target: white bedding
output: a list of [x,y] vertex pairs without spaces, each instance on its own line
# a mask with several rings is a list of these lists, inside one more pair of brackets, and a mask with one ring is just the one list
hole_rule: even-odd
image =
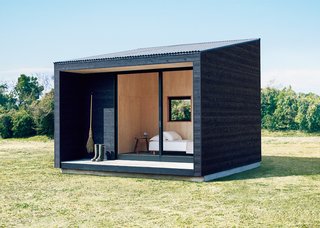
[[[191,140],[175,140],[171,141],[165,140],[163,142],[163,150],[166,151],[172,151],[177,152],[175,151],[185,152],[188,154],[193,154],[193,141]],[[149,142],[149,151],[159,151],[159,141],[154,141],[154,140]]]

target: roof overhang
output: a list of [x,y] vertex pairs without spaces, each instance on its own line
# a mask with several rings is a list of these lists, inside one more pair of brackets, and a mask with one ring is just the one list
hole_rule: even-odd
[[83,69],[63,70],[66,72],[78,73],[82,74],[95,73],[117,72],[129,71],[148,70],[167,69],[182,68],[189,67],[193,67],[193,62],[180,62],[178,63],[173,63],[157,64],[139,65],[129,66],[113,67],[101,68]]

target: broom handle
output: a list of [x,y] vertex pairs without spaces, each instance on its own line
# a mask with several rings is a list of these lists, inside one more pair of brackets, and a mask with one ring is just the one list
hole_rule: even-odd
[[90,131],[92,128],[92,95],[91,93],[90,106]]

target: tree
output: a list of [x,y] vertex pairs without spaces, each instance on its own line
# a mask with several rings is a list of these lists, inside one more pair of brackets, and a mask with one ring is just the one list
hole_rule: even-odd
[[303,131],[314,132],[320,132],[320,96],[313,93],[306,94],[302,93],[297,94],[290,87],[280,90],[273,88],[265,88],[261,90],[261,105],[262,127],[263,128],[271,130],[294,130],[298,129]]
[[292,87],[288,87],[281,90],[278,96],[277,103],[277,107],[274,113],[274,117],[276,122],[275,126],[276,130],[294,130],[298,128],[295,119],[298,109],[296,93],[290,88]]
[[7,98],[5,93],[7,89],[7,85],[5,84],[0,84],[0,105],[4,107],[5,107],[5,106],[7,102]]
[[274,113],[277,107],[278,95],[279,97],[280,90],[279,90],[275,88],[268,87],[266,88],[261,90],[261,108],[262,128],[265,128],[269,130],[275,130],[276,124],[274,116]]
[[48,135],[46,136],[53,137],[54,131],[54,91],[53,89],[48,93],[47,93],[43,96],[41,100],[37,101],[34,101],[30,107],[30,111],[32,114],[36,127],[37,134]]
[[12,130],[13,125],[12,120],[12,116],[8,113],[3,113],[1,114],[0,115],[0,136],[3,138],[11,138],[13,133]]
[[17,138],[33,136],[36,133],[34,129],[35,127],[33,119],[31,115],[26,111],[22,109],[13,114],[13,128],[12,126],[13,137],[17,137]]
[[298,97],[298,110],[297,114],[295,118],[295,121],[298,125],[299,130],[305,131],[309,131],[308,123],[307,118],[307,114],[310,103],[310,98],[309,98],[303,94],[300,94]]
[[311,132],[319,132],[320,130],[320,99],[316,102],[314,101],[310,103],[310,104],[308,108],[306,116],[307,120],[308,130]]
[[13,95],[13,94],[8,92],[8,88],[7,84],[0,84],[0,107],[1,107],[7,110],[14,109],[16,108],[15,102],[16,104],[16,100]]
[[280,92],[278,89],[268,87],[264,89],[262,89],[261,94],[261,110],[262,118],[267,115],[273,115],[277,107],[277,104],[278,96]]
[[32,76],[26,76],[25,74],[21,74],[16,85],[14,89],[14,92],[17,97],[19,106],[26,106],[30,105],[33,101],[38,100],[41,95],[44,88],[42,85],[39,85],[37,78]]
[[191,118],[191,100],[189,99],[181,100],[183,99],[178,99],[176,100],[172,100],[170,104],[171,106],[171,120],[190,120]]

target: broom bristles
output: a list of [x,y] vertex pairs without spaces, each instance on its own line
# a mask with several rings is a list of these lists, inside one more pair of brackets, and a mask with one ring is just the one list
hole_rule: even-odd
[[88,153],[93,153],[94,151],[94,143],[91,131],[89,134],[89,136],[87,141],[86,148]]

